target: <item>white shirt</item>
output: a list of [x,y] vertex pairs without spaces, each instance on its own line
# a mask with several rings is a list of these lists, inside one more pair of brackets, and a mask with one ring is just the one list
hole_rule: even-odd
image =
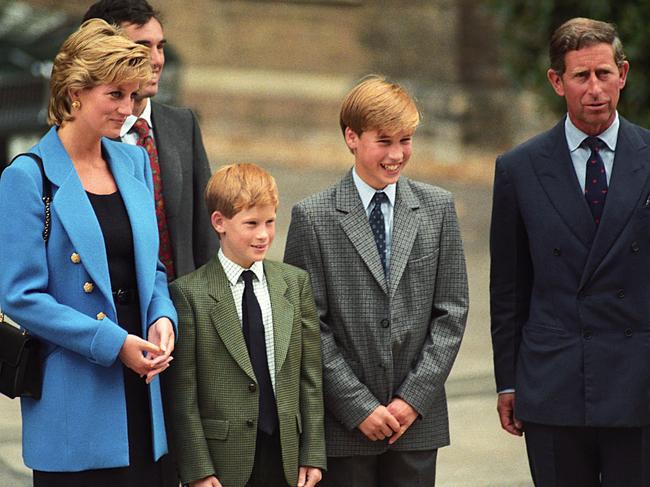
[[[586,175],[586,166],[591,150],[581,145],[585,138],[590,137],[576,127],[567,115],[565,122],[565,134],[575,172],[584,195]],[[609,186],[611,177],[620,122],[617,111],[615,117],[611,125],[603,132],[597,136],[600,139],[605,143],[606,147],[602,148],[599,153],[605,168],[607,182]]]
[[372,203],[372,199],[377,192],[384,192],[388,199],[381,204],[381,208],[384,218],[385,230],[386,236],[385,240],[386,244],[386,269],[389,270],[390,257],[391,253],[392,230],[393,220],[393,211],[395,203],[396,191],[396,183],[390,184],[381,190],[376,190],[370,186],[357,175],[356,168],[353,168],[352,175],[354,183],[357,189],[367,215],[369,217],[371,212],[374,208],[374,203]]
[[146,98],[146,102],[145,107],[142,113],[139,117],[134,115],[129,115],[125,121],[120,131],[120,137],[123,142],[132,145],[137,145],[138,136],[136,132],[129,132],[135,123],[140,118],[146,120],[150,128],[150,131],[153,132],[153,126],[151,116],[151,103],[150,98]]
[[272,313],[271,303],[266,278],[264,272],[263,261],[254,262],[250,269],[246,269],[235,263],[226,257],[220,247],[218,252],[218,256],[230,285],[241,326],[242,322],[242,301],[245,285],[241,275],[244,270],[251,270],[256,277],[253,281],[253,289],[261,309],[264,328],[268,367],[271,380],[274,391],[275,391],[275,364],[274,339]]

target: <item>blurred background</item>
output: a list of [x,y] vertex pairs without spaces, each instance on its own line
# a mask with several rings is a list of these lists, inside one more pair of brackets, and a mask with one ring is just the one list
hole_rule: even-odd
[[[199,115],[205,145],[213,168],[242,160],[262,165],[277,177],[281,197],[277,235],[270,257],[281,259],[292,205],[300,199],[337,181],[353,163],[343,141],[337,119],[342,96],[364,75],[377,72],[405,85],[417,100],[423,120],[414,140],[414,154],[405,174],[453,190],[463,232],[470,282],[471,310],[464,342],[447,386],[453,444],[439,453],[438,487],[531,487],[523,442],[501,431],[496,414],[489,327],[488,278],[489,271],[488,240],[493,163],[497,154],[554,125],[564,108],[546,82],[546,47],[550,33],[565,20],[579,15],[616,22],[632,66],[619,111],[632,121],[646,125],[650,64],[650,31],[646,27],[650,14],[650,0],[309,0],[149,0],[160,11],[168,47],[158,101],[190,107]],[[29,148],[46,129],[45,118],[50,64],[64,38],[76,27],[92,0],[0,0],[0,163]],[[0,396],[0,485],[31,486],[29,472],[21,465],[19,403]]]

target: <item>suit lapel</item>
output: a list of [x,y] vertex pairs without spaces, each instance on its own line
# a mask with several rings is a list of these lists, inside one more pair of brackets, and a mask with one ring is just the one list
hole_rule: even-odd
[[184,141],[178,140],[178,133],[170,122],[169,117],[164,114],[164,107],[153,101],[151,103],[152,114],[151,112],[156,147],[159,158],[159,163],[163,177],[163,195],[166,213],[171,217],[177,216],[182,194],[177,189],[183,187],[182,181],[183,177],[181,156],[178,150],[178,143],[189,144],[192,142],[185,140]]
[[211,321],[229,353],[241,368],[251,379],[255,380],[255,376],[249,356],[239,318],[227,277],[217,257],[213,258],[206,269],[207,283],[207,292],[215,301],[215,305],[210,311]]
[[288,288],[285,280],[275,266],[267,261],[264,261],[264,268],[272,309],[274,341],[275,351],[275,369],[276,378],[281,369],[286,357],[290,342],[293,328],[294,306],[285,296]]
[[567,144],[564,128],[564,118],[549,133],[540,151],[539,157],[533,159],[532,164],[540,183],[551,203],[569,228],[586,248],[590,248],[592,243],[596,227],[576,176]]
[[39,153],[43,160],[46,175],[56,189],[52,203],[52,208],[61,222],[75,250],[81,257],[83,265],[94,283],[110,304],[113,302],[104,239],[99,223],[84,189],[71,160],[59,138],[54,126],[38,145]]
[[370,272],[385,293],[388,293],[387,283],[377,248],[367,215],[355,185],[350,171],[338,185],[336,192],[336,209],[344,214],[341,218],[341,227],[355,248],[358,254],[368,268]]
[[630,216],[637,204],[650,173],[650,152],[646,144],[627,121],[621,117],[618,139],[608,193],[602,219],[595,237],[594,242],[586,263],[579,288],[584,286],[607,254],[629,220]]
[[390,296],[393,296],[404,271],[415,240],[418,232],[419,221],[416,210],[420,206],[419,202],[411,190],[407,178],[401,177],[397,184],[395,207],[393,211],[393,221],[392,238],[389,269]]

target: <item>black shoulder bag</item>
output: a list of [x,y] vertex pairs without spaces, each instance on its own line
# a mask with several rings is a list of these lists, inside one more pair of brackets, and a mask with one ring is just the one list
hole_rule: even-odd
[[[40,342],[26,331],[6,322],[4,318],[4,314],[0,309],[0,393],[10,398],[21,397],[27,397],[40,400],[42,384],[42,368],[41,357],[39,356]],[[42,237],[47,246],[49,237],[51,216],[50,211],[50,205],[52,197],[51,184],[45,174],[42,160],[38,155],[31,153],[24,153],[14,157],[10,163],[20,156],[27,156],[33,159],[39,167],[42,177],[42,198],[44,205],[44,226]]]

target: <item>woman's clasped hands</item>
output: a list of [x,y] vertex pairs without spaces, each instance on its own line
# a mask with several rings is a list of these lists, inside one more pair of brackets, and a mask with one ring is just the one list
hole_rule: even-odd
[[124,343],[119,353],[119,357],[123,364],[144,378],[147,384],[151,382],[155,376],[167,369],[173,359],[171,355],[174,348],[174,330],[171,322],[167,317],[162,317],[156,320],[149,328],[147,341],[135,335],[131,334],[127,335]]

